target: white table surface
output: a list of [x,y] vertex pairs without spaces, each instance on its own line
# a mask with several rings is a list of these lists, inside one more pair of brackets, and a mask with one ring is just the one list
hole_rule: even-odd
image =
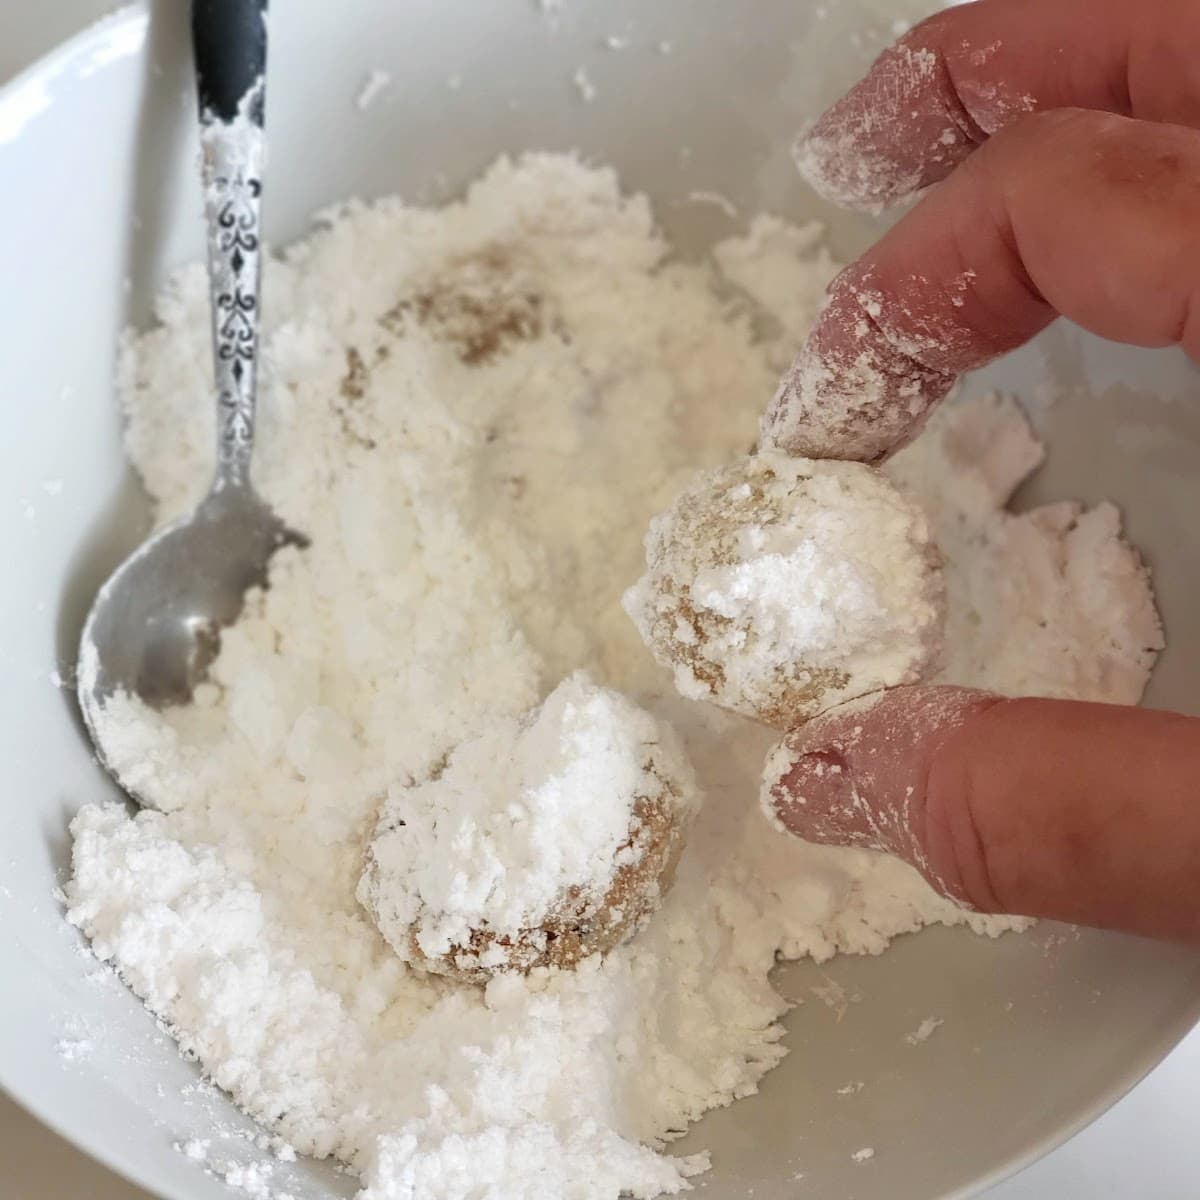
[[[1200,1200],[1200,1137],[1195,1129],[1200,1099],[1200,1032],[1199,1028],[1141,1085],[1098,1122],[1056,1152],[988,1194],[988,1200]],[[149,1195],[102,1168],[0,1095],[0,1192],[5,1200],[154,1200]],[[112,0],[0,0],[0,83],[67,36],[113,8]]]

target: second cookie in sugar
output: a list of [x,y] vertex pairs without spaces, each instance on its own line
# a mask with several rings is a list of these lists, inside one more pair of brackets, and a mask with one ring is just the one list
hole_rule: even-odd
[[624,604],[657,661],[673,669],[676,687],[686,698],[708,700],[782,729],[852,698],[927,678],[936,668],[942,645],[944,601],[941,561],[923,511],[876,469],[859,463],[808,460],[771,452],[747,457],[700,476],[651,527],[645,539],[647,571],[626,594]]

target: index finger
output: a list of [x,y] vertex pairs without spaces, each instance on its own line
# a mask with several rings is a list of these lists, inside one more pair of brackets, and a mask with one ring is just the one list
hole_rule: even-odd
[[1186,0],[980,0],[931,16],[880,56],[865,78],[796,141],[796,158],[802,172],[818,192],[842,206],[875,212],[945,177],[985,139],[1025,113],[1063,107],[1076,107],[1200,128],[1200,58],[1194,51],[1200,36],[1200,5]]
[[1024,343],[1060,313],[1101,337],[1154,348],[1178,344],[1200,359],[1200,132],[1177,125],[1146,122],[1087,110],[1060,109],[1025,117],[997,135],[832,283],[827,305],[763,419],[762,443],[804,457],[881,461],[914,436],[957,377]]

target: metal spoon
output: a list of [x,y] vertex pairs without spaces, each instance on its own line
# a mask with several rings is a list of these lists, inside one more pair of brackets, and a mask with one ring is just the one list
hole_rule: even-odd
[[266,585],[269,559],[284,544],[305,544],[305,538],[285,526],[253,489],[248,477],[254,441],[260,274],[260,209],[266,43],[266,0],[192,0],[192,31],[199,100],[217,398],[217,467],[210,493],[193,513],[160,531],[125,561],[99,590],[81,634],[77,690],[86,724],[104,760],[97,724],[105,701],[121,689],[157,708],[188,702],[219,647],[220,629],[238,619],[248,587]]

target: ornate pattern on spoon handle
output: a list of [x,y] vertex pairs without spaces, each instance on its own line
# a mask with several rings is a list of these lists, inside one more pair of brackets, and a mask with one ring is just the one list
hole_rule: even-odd
[[261,113],[261,95],[252,97],[235,120],[227,123],[210,117],[202,125],[203,180],[207,225],[217,399],[217,486],[246,483],[255,431],[261,248],[260,214],[263,129],[251,114],[256,106]]

